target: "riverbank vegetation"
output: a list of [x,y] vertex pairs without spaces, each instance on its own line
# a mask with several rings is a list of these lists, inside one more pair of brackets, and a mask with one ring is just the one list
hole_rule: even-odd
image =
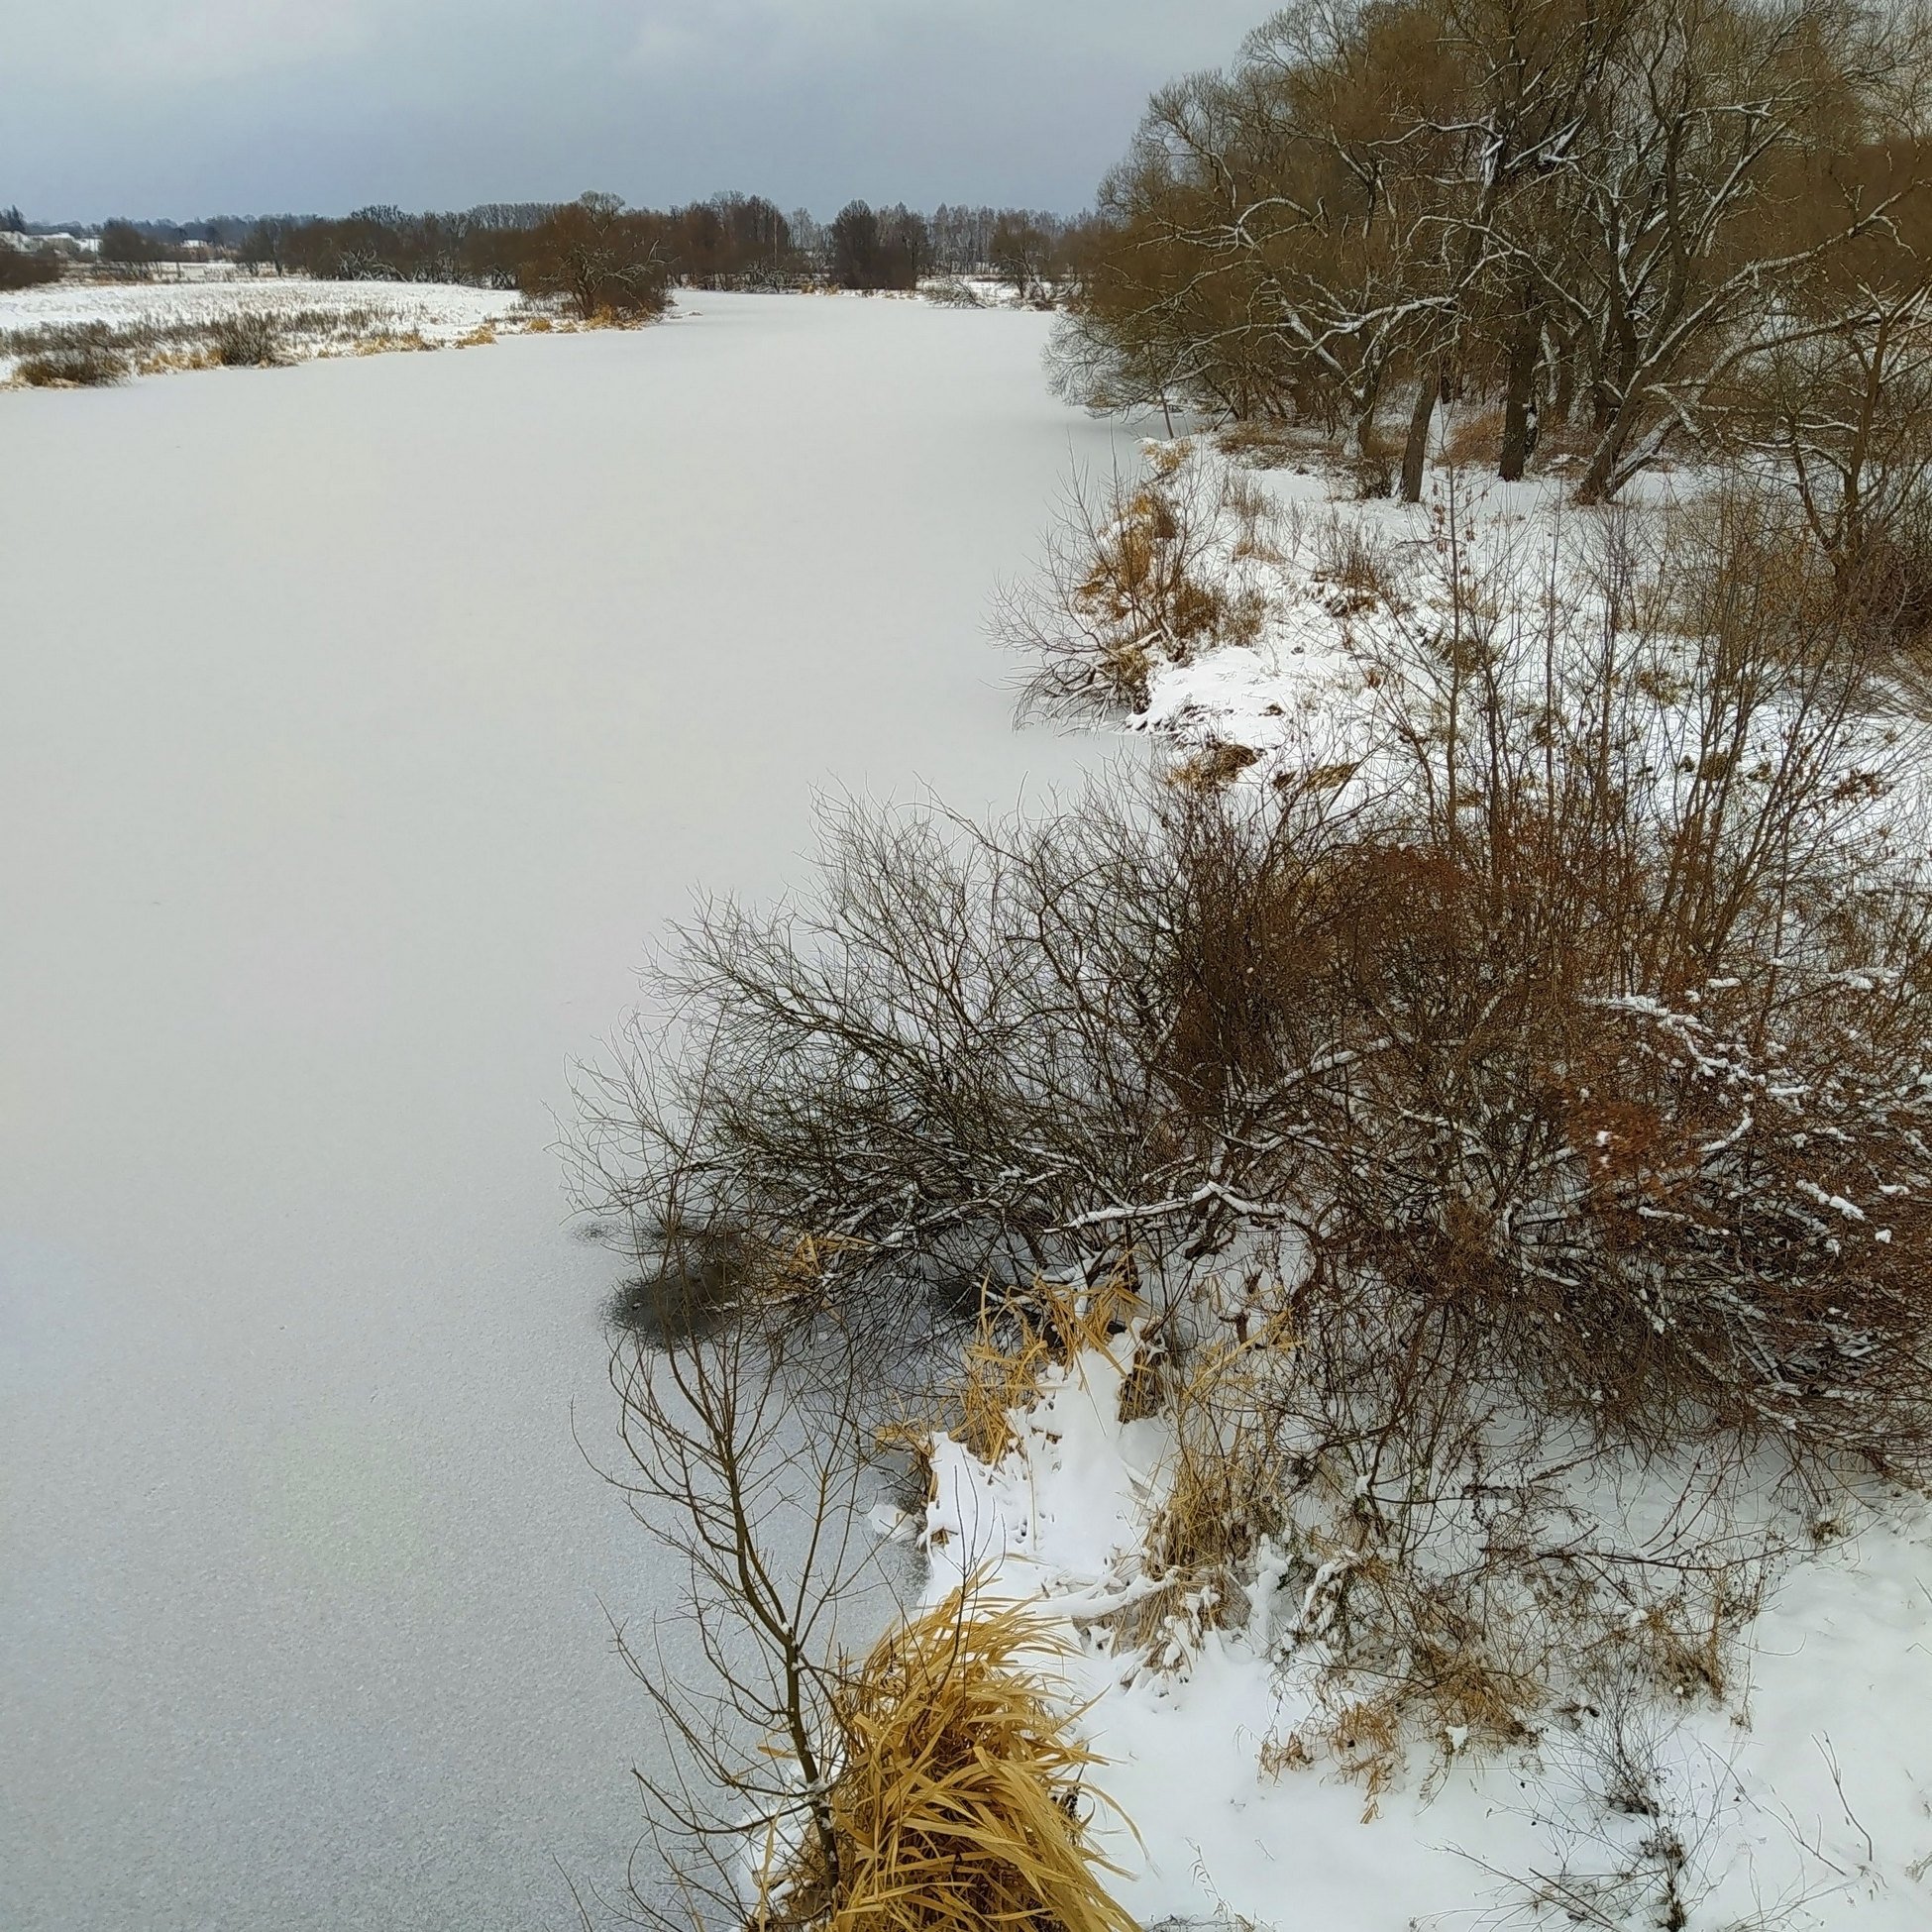
[[[1924,670],[1932,604],[1932,415],[1926,408],[1920,22],[1806,0],[1506,8],[1407,2],[1278,15],[1232,69],[1163,92],[1104,196],[1057,350],[1061,383],[1093,406],[1167,412],[1143,474],[1082,486],[999,620],[1032,713],[1145,734],[1153,769],[1022,821],[849,807],[824,820],[819,889],[778,912],[713,901],[678,939],[645,1019],[582,1081],[578,1197],[648,1284],[705,1283],[705,1313],[735,1338],[811,1336],[838,1388],[854,1515],[881,1460],[904,1464],[878,1527],[917,1546],[907,1643],[945,1620],[960,1658],[1024,1607],[1069,1745],[1096,1754],[1062,1806],[1136,1916],[1369,1927],[1444,1902],[1429,1806],[1469,1834],[1491,1923],[1799,1926],[1854,1889],[1885,1925],[1910,1923],[1923,1879],[1910,1784],[1878,1770],[1892,1698],[1916,1695],[1890,1611],[1922,1577],[1923,1491],[1932,1474],[1932,822]],[[828,1716],[779,1787],[726,1771],[690,1830],[766,1834],[757,1884],[723,1887],[720,1923],[834,1925],[822,1822],[862,1772]],[[1804,1705],[1804,1673],[1764,1638],[1784,1592],[1826,1591],[1869,1675],[1807,1766],[1776,1713]],[[1376,1887],[1328,1887],[1295,1859],[1337,1823],[1336,1793],[1380,1828]],[[722,1361],[698,1329],[619,1358],[641,1467],[690,1427],[637,1395],[654,1359]],[[829,1652],[825,1709],[879,1672]],[[881,1923],[925,1924],[922,1879]],[[755,1504],[733,1532],[775,1554]]]
[[1865,357],[1921,303],[1932,218],[1921,118],[1926,52],[1917,16],[1825,0],[1723,6],[1645,0],[1614,6],[1405,0],[1403,4],[1290,9],[1253,34],[1234,67],[1181,80],[1154,98],[1127,159],[1106,180],[1061,356],[1069,391],[1107,405],[1181,404],[1237,423],[1315,422],[1350,431],[1362,460],[1391,468],[1407,500],[1417,500],[1433,417],[1442,403],[1480,394],[1500,409],[1496,473],[1519,478],[1542,441],[1573,448],[1583,497],[1610,498],[1673,445],[1709,444],[1747,392],[1796,356]]

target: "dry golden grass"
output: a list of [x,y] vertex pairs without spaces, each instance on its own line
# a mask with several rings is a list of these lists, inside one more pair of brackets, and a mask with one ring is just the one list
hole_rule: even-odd
[[1283,425],[1257,420],[1232,422],[1216,433],[1215,444],[1221,453],[1250,468],[1259,469],[1282,468],[1307,457],[1309,440],[1305,433],[1298,436]]
[[1118,1870],[1096,1856],[1083,1812],[1082,1775],[1100,1760],[1072,1736],[1043,1668],[1056,1648],[1023,1605],[981,1606],[959,1593],[883,1640],[841,1689],[835,1702],[843,1766],[827,1796],[836,1871],[814,1841],[800,1868],[779,1873],[748,1922],[760,1932],[1135,1932],[1133,1921],[1103,1887],[1101,1873]]
[[1124,1259],[1094,1287],[1036,1280],[1027,1294],[997,1301],[984,1296],[976,1334],[966,1348],[958,1395],[961,1414],[959,1440],[982,1462],[997,1462],[1014,1444],[1013,1416],[1030,1409],[1040,1398],[1044,1376],[1051,1368],[1070,1364],[1087,1348],[1105,1349],[1140,1308],[1128,1262]]
[[1179,440],[1148,446],[1148,464],[1154,475],[1162,481],[1169,481],[1179,474],[1193,455],[1195,447],[1190,439]]
[[413,327],[405,331],[382,330],[357,339],[349,352],[358,358],[400,352],[432,352],[439,346],[424,337],[418,329]]
[[1236,780],[1261,755],[1250,748],[1231,743],[1219,742],[1192,754],[1178,758],[1161,772],[1162,782],[1178,790],[1206,795],[1222,792]]
[[1284,1316],[1268,1316],[1246,1340],[1203,1350],[1172,1388],[1169,1408],[1175,1431],[1173,1474],[1163,1506],[1149,1529],[1147,1545],[1152,1573],[1218,1579],[1226,1590],[1260,1539],[1280,1527],[1290,1454],[1286,1439],[1287,1417],[1266,1387],[1271,1358],[1297,1345]]
[[1500,461],[1503,435],[1503,413],[1500,408],[1492,407],[1473,411],[1458,411],[1450,419],[1446,429],[1437,461],[1443,468],[1480,467],[1493,470]]
[[961,1414],[960,1439],[976,1459],[989,1464],[999,1461],[1016,1443],[1012,1415],[1030,1408],[1040,1395],[1042,1375],[1053,1365],[1053,1354],[1043,1335],[1025,1325],[1018,1338],[999,1338],[983,1314],[979,1332],[965,1349],[964,1372],[958,1389]]

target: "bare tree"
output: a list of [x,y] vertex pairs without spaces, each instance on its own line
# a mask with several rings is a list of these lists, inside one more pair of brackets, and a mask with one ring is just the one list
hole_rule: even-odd
[[[1932,536],[1932,291],[1921,277],[1901,287],[1868,287],[1814,333],[1769,350],[1741,367],[1729,391],[1714,391],[1707,409],[1721,436],[1736,449],[1769,459],[1772,473],[1791,487],[1808,526],[1847,593],[1884,602],[1902,597],[1922,607],[1932,583],[1911,580]],[[1908,614],[1916,621],[1932,619],[1932,608],[1916,607]]]
[[563,298],[586,321],[604,311],[631,316],[649,316],[666,307],[668,268],[654,221],[638,212],[625,210],[621,199],[609,194],[589,193],[551,213],[531,234],[529,251],[519,277],[527,293]]
[[[1868,189],[1854,164],[1859,150],[1910,124],[1925,46],[1922,25],[1909,13],[1873,14],[1844,0],[1653,0],[1608,66],[1568,180],[1564,219],[1590,234],[1580,281],[1556,292],[1588,334],[1595,441],[1578,487],[1585,502],[1612,496],[1679,432],[1695,426],[1707,392],[1742,361],[1801,339],[1812,328],[1803,297],[1841,254],[1884,224],[1914,185],[1910,177]],[[1822,191],[1800,196],[1798,186],[1821,183]]]
[[869,1635],[891,1601],[879,1547],[864,1518],[881,1390],[852,1331],[833,1318],[781,1320],[756,1269],[731,1274],[732,1308],[721,1314],[713,1298],[654,1346],[622,1342],[611,1361],[626,1462],[612,1475],[645,1528],[688,1568],[685,1613],[643,1641],[619,1629],[619,1648],[652,1702],[666,1747],[666,1769],[639,1775],[663,1871],[683,1907],[640,1885],[636,1900],[654,1923],[789,1923],[781,1901],[803,1864],[835,1884],[841,1853],[828,1794],[841,1766],[836,1694],[843,1667],[840,1643]]
[[1232,71],[1191,77],[1158,93],[1127,159],[1102,186],[1103,216],[1060,347],[1063,383],[1105,407],[1176,398],[1221,416],[1310,418],[1367,444],[1384,392],[1403,378],[1414,383],[1402,472],[1403,494],[1416,500],[1438,400],[1471,376],[1503,393],[1502,474],[1524,473],[1546,393],[1560,416],[1587,405],[1592,442],[1578,487],[1586,501],[1611,497],[1678,433],[1707,434],[1706,400],[1741,363],[1803,337],[1842,265],[1920,200],[1924,25],[1914,9],[1873,11],[1847,0],[1414,0],[1387,6],[1304,0],[1252,36]]

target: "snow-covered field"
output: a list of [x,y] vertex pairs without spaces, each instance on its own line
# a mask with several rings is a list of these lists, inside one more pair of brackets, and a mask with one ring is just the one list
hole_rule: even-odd
[[626,1770],[651,1750],[648,1714],[611,1653],[604,1613],[645,1620],[677,1580],[579,1455],[606,1451],[614,1415],[595,1311],[609,1264],[567,1236],[552,1141],[569,1058],[590,1051],[633,997],[630,969],[699,884],[770,896],[801,875],[814,786],[909,797],[923,785],[972,811],[1074,775],[1097,742],[1010,732],[1011,697],[981,629],[995,581],[1021,566],[1073,458],[1106,472],[1111,433],[1050,401],[1037,372],[1046,318],[881,302],[691,295],[663,328],[506,342],[489,354],[344,361],[7,398],[0,485],[0,1922],[11,1932],[444,1932],[575,1925],[553,1855],[580,1883],[615,1888],[638,1822]]
[[[360,334],[417,335],[435,347],[457,342],[483,328],[509,328],[527,313],[517,292],[458,284],[319,281],[300,277],[211,277],[144,282],[64,282],[0,294],[0,382],[11,376],[18,358],[6,351],[5,339],[14,332],[102,323],[113,329],[206,327],[234,314],[267,314],[285,324],[332,318],[355,323]],[[305,348],[299,328],[287,345],[296,354]],[[319,329],[308,329],[318,339],[309,348],[323,347]]]

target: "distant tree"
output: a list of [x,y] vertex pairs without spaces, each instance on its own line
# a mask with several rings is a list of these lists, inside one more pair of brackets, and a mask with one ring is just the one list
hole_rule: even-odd
[[131,222],[116,218],[105,223],[99,238],[99,259],[103,264],[135,271],[145,271],[161,259],[161,247]]
[[48,283],[59,278],[64,268],[60,259],[52,249],[27,247],[9,243],[0,245],[0,291],[10,291]]
[[932,242],[924,217],[900,204],[879,214],[879,287],[912,289],[932,266]]
[[833,280],[845,287],[869,289],[879,286],[880,249],[879,219],[868,203],[856,199],[845,206],[834,219],[830,229],[830,268]]
[[787,219],[793,248],[803,268],[823,272],[829,248],[829,232],[826,226],[814,218],[808,209],[801,207],[793,210]]
[[242,263],[252,268],[271,268],[276,275],[284,274],[287,265],[286,255],[289,232],[295,225],[292,218],[268,217],[257,220],[249,229],[239,245],[238,254]]
[[658,218],[641,211],[626,211],[619,196],[592,191],[555,210],[530,234],[531,248],[518,278],[524,292],[563,300],[586,321],[604,311],[631,317],[660,313],[667,304],[668,269]]
[[15,204],[4,209],[0,209],[0,232],[17,233],[25,233],[26,225],[21,209]]
[[865,202],[857,199],[843,209],[830,227],[831,277],[842,286],[860,289],[912,288],[932,263],[932,239],[924,218],[902,204],[876,212]]
[[729,194],[716,196],[708,205],[723,231],[725,250],[718,273],[741,283],[775,283],[785,271],[793,252],[791,225],[776,205],[764,197]]
[[1040,226],[1023,214],[1013,210],[1000,216],[989,240],[987,260],[1000,278],[1011,285],[1021,302],[1038,298],[1052,269],[1052,241]]

